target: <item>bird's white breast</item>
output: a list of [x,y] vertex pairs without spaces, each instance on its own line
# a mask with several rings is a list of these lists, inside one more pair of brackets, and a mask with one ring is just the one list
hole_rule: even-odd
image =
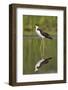
[[38,35],[39,36],[42,38],[46,38],[45,37],[41,35],[40,31],[36,29],[36,32]]
[[40,59],[42,60],[39,60],[35,66],[35,72],[38,71],[38,68],[40,65],[44,60],[45,59]]
[[40,65],[44,60],[45,59],[40,59],[42,60],[39,60],[35,66],[35,67],[39,67]]

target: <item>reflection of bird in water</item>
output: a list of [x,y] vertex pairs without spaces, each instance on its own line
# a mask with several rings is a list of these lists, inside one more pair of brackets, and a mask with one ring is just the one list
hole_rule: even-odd
[[37,72],[39,69],[40,68],[42,67],[40,66],[44,66],[43,65],[48,63],[51,58],[52,60],[52,57],[50,57],[48,58],[39,60],[35,66],[35,70],[33,71]]
[[47,33],[42,31],[39,27],[39,26],[36,25],[35,28],[36,26],[36,32],[38,35],[39,36],[42,38],[54,39]]

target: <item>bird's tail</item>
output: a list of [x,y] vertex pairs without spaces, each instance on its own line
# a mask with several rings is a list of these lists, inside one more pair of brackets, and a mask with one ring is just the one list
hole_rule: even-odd
[[53,39],[53,38],[49,36],[48,39]]
[[48,60],[52,59],[52,57],[51,57],[47,58],[45,59]]

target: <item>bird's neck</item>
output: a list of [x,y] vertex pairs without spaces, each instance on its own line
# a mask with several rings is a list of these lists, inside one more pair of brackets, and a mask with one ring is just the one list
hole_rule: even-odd
[[36,26],[36,31],[38,28],[38,26]]

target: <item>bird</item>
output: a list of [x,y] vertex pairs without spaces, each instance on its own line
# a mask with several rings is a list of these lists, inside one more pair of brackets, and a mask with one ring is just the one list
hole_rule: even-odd
[[52,57],[50,57],[45,59],[43,58],[37,62],[35,66],[35,70],[33,71],[37,72],[39,69],[39,67],[40,69],[42,65],[43,67],[43,65],[48,63],[51,58],[52,60]]
[[35,30],[38,36],[42,38],[54,39],[47,33],[42,31],[44,30],[40,29],[38,25],[35,25],[36,30],[35,28]]

